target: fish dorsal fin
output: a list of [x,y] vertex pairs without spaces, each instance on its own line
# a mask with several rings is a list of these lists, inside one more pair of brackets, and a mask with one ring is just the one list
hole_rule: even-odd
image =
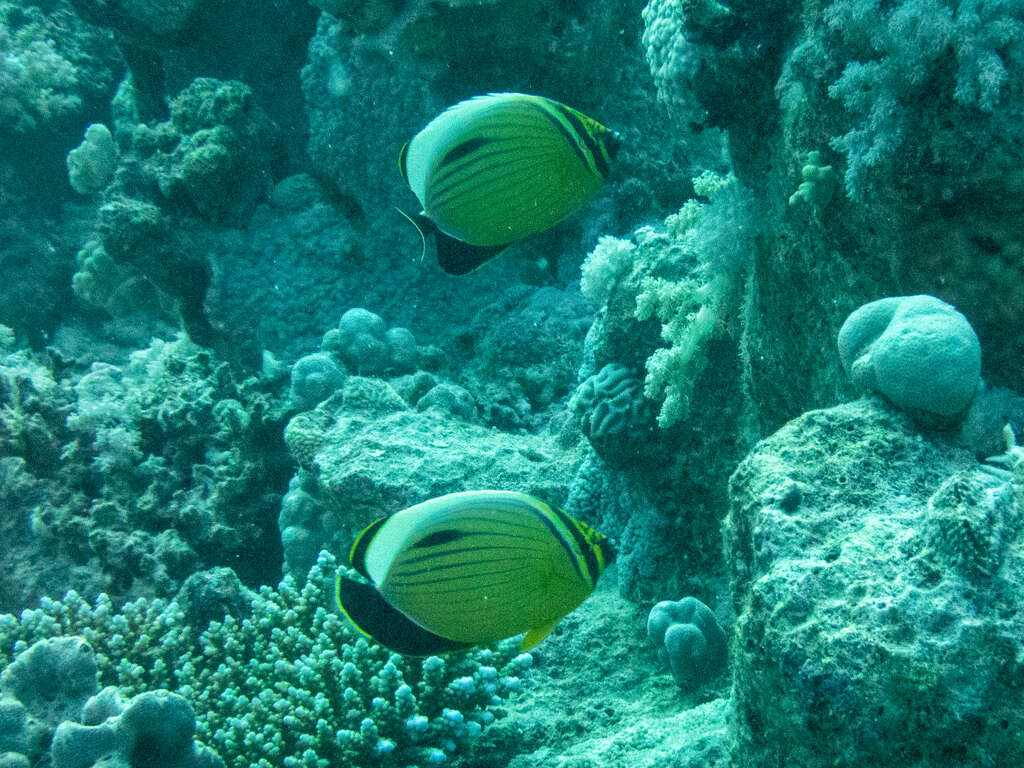
[[468,649],[471,645],[450,640],[430,632],[412,621],[388,603],[374,586],[345,577],[339,573],[336,585],[336,597],[339,608],[358,630],[393,651],[404,655],[424,656]]
[[435,243],[437,252],[438,262],[442,269],[449,274],[460,275],[468,274],[496,256],[506,249],[509,245],[485,246],[477,246],[469,244],[438,231],[435,234]]
[[521,643],[521,650],[526,651],[534,647],[549,635],[556,625],[558,620],[547,625],[529,630],[524,637]]

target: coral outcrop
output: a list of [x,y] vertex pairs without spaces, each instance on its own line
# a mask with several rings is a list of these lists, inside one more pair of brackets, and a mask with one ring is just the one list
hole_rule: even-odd
[[906,409],[921,423],[948,425],[964,414],[981,385],[981,349],[978,339],[966,318],[947,303],[930,296],[910,296],[880,299],[860,307],[847,318],[838,334],[839,355],[845,370],[859,390],[883,394],[897,406]]
[[656,604],[649,613],[647,624],[648,637],[658,650],[658,655],[668,663],[675,681],[681,687],[687,689],[698,688],[714,679],[724,668],[727,656],[727,638],[713,611],[701,601],[693,597],[687,597],[677,601],[663,601]]
[[976,766],[1018,763],[1024,756],[1021,740],[1024,668],[1019,652],[1024,568],[1022,513],[1009,478],[983,470],[970,452],[941,440],[923,439],[909,419],[879,401],[860,401],[804,414],[756,446],[732,476],[726,542],[737,621],[732,663],[735,713],[733,761],[740,768],[773,762],[797,768],[835,764],[870,766]]

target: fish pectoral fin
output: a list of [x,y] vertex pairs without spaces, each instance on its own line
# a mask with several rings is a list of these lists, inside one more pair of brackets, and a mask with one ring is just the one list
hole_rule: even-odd
[[476,246],[457,239],[438,230],[434,233],[437,253],[438,263],[445,272],[456,275],[462,275],[467,274],[493,258],[506,249],[509,245],[487,246]]
[[525,635],[521,643],[521,650],[526,651],[534,647],[547,637],[557,624],[557,619],[556,621],[544,626],[531,629]]
[[414,622],[389,603],[376,588],[369,584],[345,577],[339,574],[336,587],[337,602],[341,611],[359,631],[393,651],[404,655],[423,656],[467,649],[471,644],[450,640],[430,632]]

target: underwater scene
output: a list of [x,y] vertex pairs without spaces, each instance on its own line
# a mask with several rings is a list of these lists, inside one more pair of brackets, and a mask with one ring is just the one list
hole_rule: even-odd
[[1024,765],[1024,2],[1015,0],[0,0],[0,768],[1019,768]]

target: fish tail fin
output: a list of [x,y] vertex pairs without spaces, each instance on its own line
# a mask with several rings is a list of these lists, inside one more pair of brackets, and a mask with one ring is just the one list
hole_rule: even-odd
[[426,251],[426,235],[437,230],[431,220],[421,213],[411,216],[396,206],[395,210],[408,221],[413,225],[420,237],[422,246],[421,250],[420,261],[424,259]]
[[467,649],[469,644],[453,641],[430,632],[417,624],[388,603],[378,590],[371,585],[346,577],[339,572],[336,583],[336,599],[340,610],[345,616],[360,632],[393,651],[404,655],[423,656]]
[[467,243],[445,234],[439,230],[434,233],[438,262],[442,269],[449,274],[458,275],[468,274],[506,249],[508,244],[493,246],[478,246]]

